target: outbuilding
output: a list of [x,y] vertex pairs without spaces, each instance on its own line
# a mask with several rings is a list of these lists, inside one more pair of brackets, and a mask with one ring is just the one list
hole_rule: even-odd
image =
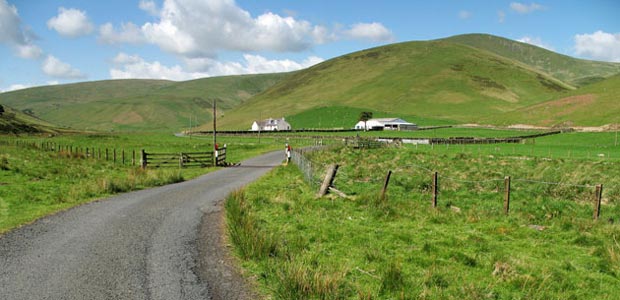
[[408,122],[399,118],[377,118],[375,119],[370,119],[366,122],[360,121],[356,124],[354,128],[358,130],[396,130],[400,131],[409,130],[417,130],[417,125],[413,123]]

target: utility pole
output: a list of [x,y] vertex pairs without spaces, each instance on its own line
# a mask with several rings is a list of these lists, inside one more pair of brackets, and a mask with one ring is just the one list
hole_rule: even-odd
[[190,114],[189,121],[189,129],[188,136],[189,134],[189,139],[191,139],[192,125],[192,117]]
[[214,99],[213,102],[213,142],[214,152],[216,149],[215,150],[216,141],[216,99]]

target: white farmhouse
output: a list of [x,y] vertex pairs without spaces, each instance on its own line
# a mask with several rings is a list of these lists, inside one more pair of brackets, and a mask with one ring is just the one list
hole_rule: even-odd
[[286,122],[284,118],[278,119],[272,119],[270,118],[265,120],[259,121],[254,121],[251,128],[251,131],[276,131],[291,130],[291,125],[287,122]]
[[417,125],[406,121],[399,118],[378,118],[376,119],[370,119],[366,122],[360,121],[356,124],[354,128],[358,130],[399,130],[397,131],[406,130],[413,130],[417,129]]

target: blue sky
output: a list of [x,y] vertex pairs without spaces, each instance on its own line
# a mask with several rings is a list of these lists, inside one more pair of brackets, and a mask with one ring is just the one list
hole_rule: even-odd
[[120,0],[94,1],[72,0],[0,0],[0,92],[34,86],[109,79],[146,78],[185,80],[210,76],[289,71],[307,67],[325,60],[355,51],[395,42],[436,39],[466,33],[488,33],[541,46],[559,53],[581,58],[620,62],[620,0],[569,1],[389,1],[340,0],[336,1],[232,0]]

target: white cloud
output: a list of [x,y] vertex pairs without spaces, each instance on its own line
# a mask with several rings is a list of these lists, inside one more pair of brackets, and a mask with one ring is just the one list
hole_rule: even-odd
[[386,42],[394,40],[394,37],[391,31],[385,27],[380,23],[374,22],[372,23],[358,23],[351,26],[351,29],[345,31],[345,35],[351,38],[355,39],[364,40],[368,40],[376,42]]
[[60,34],[67,37],[77,37],[90,34],[94,30],[94,26],[88,18],[85,12],[73,8],[69,9],[62,7],[58,8],[58,15],[48,20],[47,27],[56,31]]
[[599,30],[591,34],[579,34],[575,35],[575,49],[576,55],[593,59],[598,60],[614,62],[620,62],[620,33],[607,33]]
[[154,1],[150,0],[141,0],[139,4],[139,8],[145,11],[151,15],[155,16],[159,14],[159,10],[156,3]]
[[31,44],[27,44],[25,45],[20,45],[16,46],[16,51],[18,56],[22,58],[29,59],[35,59],[39,58],[42,54],[43,52],[40,47]]
[[517,41],[529,44],[543,48],[551,51],[555,51],[555,49],[550,45],[544,42],[541,38],[537,37],[532,37],[526,36],[517,40]]
[[265,73],[286,72],[293,71],[309,67],[324,60],[318,57],[312,56],[300,62],[289,60],[270,60],[258,55],[244,54],[242,62],[223,62],[208,58],[189,58],[185,59],[186,69],[178,65],[170,66],[164,65],[157,61],[149,62],[136,55],[129,55],[124,53],[120,53],[112,60],[115,65],[110,71],[111,78],[116,79],[141,78],[146,79],[163,79],[180,81],[206,77],[243,74],[254,74]]
[[98,41],[102,43],[109,44],[127,43],[128,44],[138,44],[145,43],[146,39],[143,34],[140,28],[136,25],[130,22],[121,24],[121,30],[117,31],[111,23],[107,23],[101,26],[100,25]]
[[500,23],[504,23],[506,15],[504,11],[500,10],[497,13],[498,18],[498,22]]
[[545,7],[537,3],[525,4],[517,2],[513,2],[511,3],[510,4],[510,9],[520,14],[527,14],[536,11],[545,9]]
[[73,68],[71,65],[61,61],[52,55],[48,55],[44,61],[42,67],[43,72],[48,75],[54,77],[59,78],[74,79],[85,78],[86,76],[77,69]]
[[33,35],[27,30],[23,30],[21,22],[18,12],[15,6],[9,5],[6,0],[0,0],[0,44],[6,44],[12,47],[16,53],[16,55],[22,58],[35,59],[41,55],[42,51],[39,47],[33,44]]
[[0,93],[9,92],[24,89],[32,87],[32,85],[22,84],[12,84],[14,85],[10,85],[8,88],[4,89],[0,89]]
[[307,21],[298,19],[292,16],[283,16],[270,12],[255,16],[238,6],[234,0],[165,0],[159,10],[153,0],[144,0],[139,3],[142,9],[151,13],[158,12],[158,20],[138,26],[128,22],[117,30],[110,22],[100,27],[99,40],[104,43],[136,43],[147,42],[158,46],[164,51],[179,55],[185,58],[214,57],[221,51],[232,51],[251,52],[258,51],[297,52],[310,49],[315,45],[334,41],[344,37],[374,41],[386,41],[394,39],[392,33],[380,23],[356,24],[347,32],[332,30],[320,25],[314,25]]
[[458,15],[459,19],[465,20],[468,19],[472,17],[472,13],[468,11],[463,10],[461,11],[460,11]]

